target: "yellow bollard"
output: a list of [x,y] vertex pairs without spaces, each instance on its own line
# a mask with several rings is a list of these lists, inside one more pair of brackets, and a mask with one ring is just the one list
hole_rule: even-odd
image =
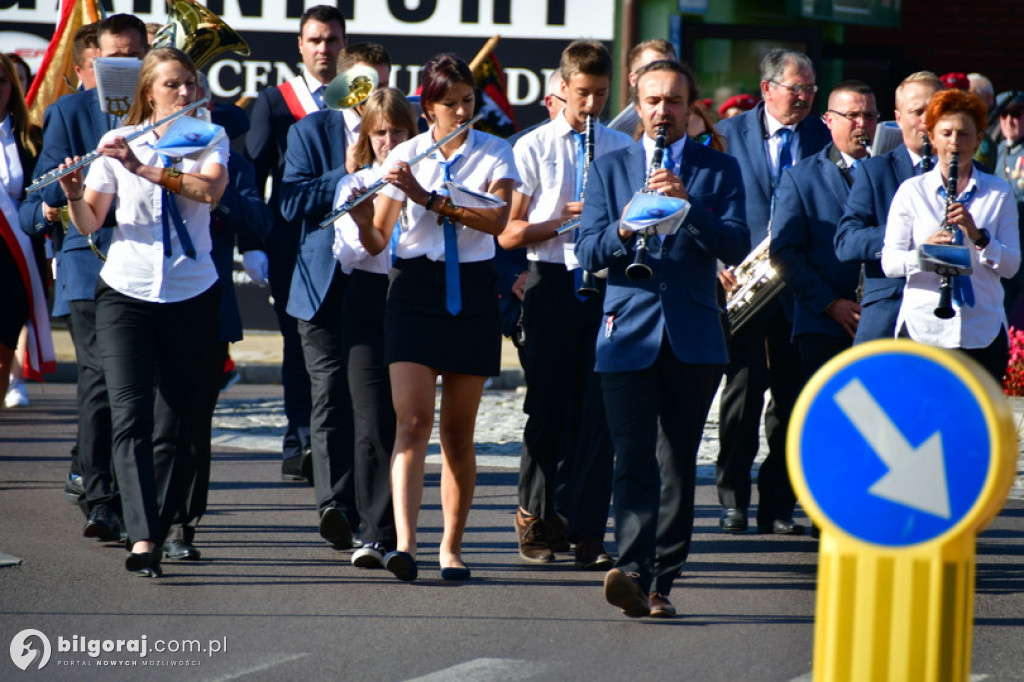
[[1017,471],[1017,435],[1012,413],[999,386],[979,365],[964,355],[903,340],[882,340],[859,345],[835,357],[813,376],[796,403],[787,435],[787,462],[792,483],[803,508],[821,529],[815,624],[813,680],[819,682],[968,682],[972,642],[976,536],[1002,508]]

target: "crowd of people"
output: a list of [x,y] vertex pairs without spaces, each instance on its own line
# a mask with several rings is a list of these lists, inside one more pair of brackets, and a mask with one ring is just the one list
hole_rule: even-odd
[[[717,484],[723,533],[747,532],[753,511],[757,533],[803,535],[784,459],[787,426],[800,389],[824,363],[855,343],[898,336],[967,353],[1000,381],[1008,359],[1008,316],[1019,294],[1020,211],[1024,195],[1024,92],[994,96],[986,79],[910,73],[895,91],[899,143],[884,151],[873,145],[881,116],[869,84],[844,80],[827,93],[823,116],[813,114],[819,88],[811,59],[792,50],[771,49],[760,64],[760,99],[738,92],[718,104],[700,98],[695,74],[663,39],[638,44],[626,64],[633,100],[609,125],[602,124],[615,67],[602,43],[582,40],[567,45],[543,99],[550,119],[507,140],[471,127],[481,99],[469,66],[455,54],[438,54],[425,63],[416,103],[388,85],[391,58],[380,44],[349,42],[342,13],[322,4],[304,12],[298,29],[302,74],[260,92],[248,114],[232,105],[211,105],[210,142],[190,154],[161,152],[161,139],[173,123],[155,124],[210,93],[190,56],[171,47],[148,48],[146,26],[132,15],[112,15],[76,35],[73,59],[83,87],[47,108],[42,132],[29,125],[14,64],[0,56],[1,182],[8,225],[0,244],[0,273],[7,293],[0,305],[0,388],[5,389],[23,328],[29,374],[47,361],[39,310],[40,236],[48,235],[57,260],[53,316],[66,316],[77,354],[79,423],[65,495],[83,507],[85,537],[126,544],[125,569],[148,578],[162,575],[164,561],[197,560],[196,528],[205,510],[210,474],[210,424],[230,344],[242,335],[230,270],[236,245],[250,279],[270,288],[283,337],[284,434],[281,478],[313,484],[317,532],[359,568],[384,568],[403,582],[420,575],[417,533],[428,445],[439,393],[443,532],[437,556],[443,580],[472,579],[461,550],[476,484],[474,425],[486,378],[499,372],[501,334],[513,337],[526,378],[525,425],[513,531],[523,561],[547,565],[568,551],[580,570],[604,571],[604,598],[630,617],[673,617],[671,591],[689,553],[693,526],[696,453],[714,396],[721,387]],[[89,63],[96,56],[143,59],[133,104],[122,120],[100,110]],[[750,258],[770,259],[785,287],[734,328],[725,311],[742,282],[735,267]],[[941,278],[918,262],[919,244],[967,245],[973,272],[951,278],[953,317],[935,316]],[[332,101],[327,85],[354,66],[376,70],[380,86],[354,108]],[[656,230],[622,219],[641,193],[671,200],[677,217]],[[101,158],[26,196],[27,180],[67,166],[94,149]],[[753,503],[752,474],[763,413],[768,446]],[[604,545],[611,509],[617,557]]]

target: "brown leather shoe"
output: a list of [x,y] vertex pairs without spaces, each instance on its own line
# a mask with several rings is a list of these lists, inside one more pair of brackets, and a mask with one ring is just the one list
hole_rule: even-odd
[[667,596],[661,594],[656,592],[651,592],[649,598],[650,617],[659,618],[671,618],[675,617],[677,613],[676,609],[669,600]]
[[575,553],[575,568],[583,570],[607,570],[611,568],[613,563],[612,558],[606,552],[603,543],[600,538],[592,537],[584,537],[576,544]]
[[515,528],[517,533],[520,557],[527,562],[539,564],[552,562],[555,558],[547,539],[545,526],[543,521],[537,517],[526,514],[518,508],[515,518]]
[[606,575],[604,582],[604,594],[607,602],[621,609],[623,614],[633,619],[650,615],[650,607],[647,592],[639,585],[639,575],[635,573],[627,573],[613,567]]

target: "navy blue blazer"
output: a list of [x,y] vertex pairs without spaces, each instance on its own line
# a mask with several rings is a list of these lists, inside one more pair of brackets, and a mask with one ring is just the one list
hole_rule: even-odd
[[[753,109],[720,122],[716,126],[719,132],[728,139],[727,153],[738,160],[741,168],[746,200],[746,219],[751,232],[752,246],[760,244],[767,235],[767,229],[770,217],[772,190],[770,166],[765,149],[766,141],[764,123],[764,102],[762,101]],[[794,163],[814,155],[831,143],[831,135],[824,123],[815,115],[809,115],[797,125],[791,144]]]
[[[43,145],[32,177],[38,177],[60,165],[69,156],[84,155],[96,149],[102,136],[111,129],[109,116],[100,109],[97,91],[93,89],[61,97],[45,111]],[[87,238],[71,225],[63,239],[59,252],[53,316],[69,315],[68,301],[93,300],[102,262],[91,249]],[[23,230],[30,234],[46,232],[61,233],[61,225],[47,223],[42,215],[41,201],[53,207],[65,206],[67,201],[60,184],[55,182],[30,195],[19,209],[19,219]],[[104,226],[93,235],[93,242],[102,253],[106,253],[113,235],[114,211],[113,205]]]
[[211,213],[211,253],[218,275],[221,293],[221,319],[219,340],[223,342],[234,342],[243,339],[242,324],[233,281],[234,264],[233,255],[236,237],[240,239],[244,236],[252,240],[260,241],[266,237],[273,225],[272,216],[256,186],[255,175],[251,162],[239,155],[230,155],[228,161],[229,182],[219,203]]
[[900,184],[915,174],[910,155],[903,144],[883,155],[866,160],[859,165],[857,175],[834,239],[834,246],[837,257],[842,263],[864,263],[864,285],[861,303],[863,307],[856,338],[856,343],[879,338],[893,337],[905,282],[905,278],[887,278],[882,271],[880,259],[890,204]]
[[280,208],[283,219],[302,225],[297,258],[292,276],[287,311],[290,316],[309,321],[321,306],[336,272],[342,277],[333,254],[334,229],[319,229],[319,222],[332,210],[338,181],[346,174],[345,164],[346,146],[343,114],[339,111],[325,110],[308,115],[294,125],[288,133],[285,169],[280,190]]
[[725,364],[729,358],[716,297],[716,260],[735,265],[751,250],[750,233],[744,219],[744,193],[737,160],[687,139],[683,153],[682,181],[690,195],[691,207],[681,229],[658,245],[656,237],[650,239],[647,261],[654,275],[648,282],[630,281],[624,270],[634,259],[636,236],[623,243],[618,234],[619,220],[627,204],[644,184],[646,169],[644,146],[640,142],[596,159],[591,167],[581,230],[574,249],[582,266],[593,273],[608,268],[608,287],[604,302],[604,319],[596,344],[596,372],[619,372],[645,369],[654,363],[666,335],[678,360],[695,364]]
[[777,193],[770,253],[771,260],[794,295],[793,336],[809,333],[848,338],[847,332],[824,311],[835,300],[843,298],[855,301],[860,269],[858,264],[838,262],[833,244],[836,227],[842,217],[849,187],[838,166],[829,157],[831,145],[811,158],[803,161],[784,172]]

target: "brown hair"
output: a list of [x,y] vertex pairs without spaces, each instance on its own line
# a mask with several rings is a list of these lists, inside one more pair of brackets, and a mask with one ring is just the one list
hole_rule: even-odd
[[963,113],[972,119],[975,124],[977,133],[981,134],[986,129],[987,108],[978,96],[970,92],[956,89],[949,89],[937,93],[931,98],[925,113],[925,126],[930,135],[940,119],[947,115],[958,113]]
[[147,121],[153,113],[153,106],[149,99],[155,79],[155,71],[160,64],[171,61],[176,61],[188,70],[197,79],[197,90],[199,86],[197,70],[192,61],[187,54],[176,48],[166,47],[151,50],[143,60],[139,75],[133,102],[124,120],[125,125],[137,125]]
[[388,51],[381,44],[370,42],[362,42],[349,45],[338,54],[337,70],[339,74],[359,63],[367,64],[372,66],[385,65],[390,68],[392,64]]
[[467,64],[456,55],[449,53],[442,53],[434,57],[424,66],[421,77],[422,88],[420,98],[422,110],[426,113],[428,105],[432,105],[438,101],[456,84],[462,82],[467,84],[475,90],[475,81],[472,73]]
[[74,64],[81,68],[84,68],[84,53],[86,49],[94,48],[98,48],[98,27],[99,22],[94,22],[80,27],[76,32],[73,39],[72,56]]
[[[691,115],[696,116],[703,120],[705,128],[705,134],[710,135],[710,141],[707,146],[718,151],[725,152],[727,143],[726,138],[716,130],[713,119],[708,111],[699,102],[693,105]],[[694,139],[699,143],[701,141]]]
[[[0,67],[10,82],[11,86],[11,93],[7,106],[7,110],[12,120],[12,130],[20,145],[28,151],[33,156],[37,156],[41,147],[42,137],[41,129],[31,123],[25,101],[25,97],[13,61],[7,56],[0,53]],[[28,172],[32,169],[24,169]]]
[[665,54],[671,55],[673,59],[677,58],[675,47],[671,42],[663,39],[649,39],[634,46],[628,53],[626,67],[628,71],[634,71],[633,64],[638,61],[643,51],[650,50]]
[[610,78],[613,70],[613,63],[612,58],[603,44],[596,41],[584,41],[580,40],[572,43],[564,49],[561,55],[559,70],[563,80],[567,83],[576,74],[598,77],[606,76]]
[[364,106],[358,139],[355,144],[353,159],[359,168],[368,165],[375,161],[370,136],[374,129],[380,125],[380,119],[384,119],[392,125],[407,130],[410,139],[418,133],[415,110],[400,90],[392,88],[381,88],[371,93]]

